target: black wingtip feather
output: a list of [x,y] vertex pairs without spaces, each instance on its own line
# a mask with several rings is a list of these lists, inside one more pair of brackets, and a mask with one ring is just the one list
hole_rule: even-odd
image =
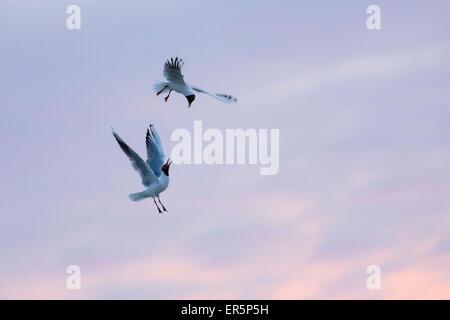
[[124,152],[125,154],[129,155],[130,153],[130,151],[128,145],[121,140],[121,138],[116,134],[118,133],[113,132],[113,134],[116,140],[121,148]]
[[152,129],[154,125],[152,124],[151,123],[148,130],[147,128],[147,132],[146,139],[149,139],[150,138],[150,134],[153,138],[155,137],[154,133]]
[[182,59],[178,57],[175,57],[175,60],[173,57],[166,61],[166,65],[170,68],[181,69],[184,63]]
[[218,94],[216,95],[227,99],[230,101],[237,102],[237,99],[234,97],[230,95],[226,94]]

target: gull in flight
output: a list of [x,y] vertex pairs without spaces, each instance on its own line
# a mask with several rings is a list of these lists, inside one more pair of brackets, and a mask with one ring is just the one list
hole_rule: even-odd
[[195,99],[195,93],[201,93],[209,95],[218,100],[227,103],[233,103],[237,102],[237,99],[230,95],[226,94],[221,94],[217,93],[213,94],[199,88],[190,85],[184,81],[184,77],[181,71],[182,67],[184,63],[183,60],[178,58],[172,58],[165,63],[163,72],[164,76],[167,80],[167,82],[159,82],[153,85],[154,90],[158,96],[162,93],[168,91],[168,95],[163,99],[167,102],[171,92],[175,91],[185,96],[188,102],[188,107],[190,107],[192,103]]
[[145,161],[121,139],[117,133],[112,128],[112,132],[120,147],[130,160],[133,167],[139,174],[142,180],[142,184],[147,188],[144,191],[130,194],[129,197],[132,201],[138,201],[149,197],[153,198],[155,204],[160,214],[162,212],[154,198],[157,198],[164,212],[168,212],[158,196],[169,186],[169,169],[172,162],[168,159],[164,164],[165,157],[160,139],[153,125],[151,124],[149,129],[147,129],[146,140],[147,160]]

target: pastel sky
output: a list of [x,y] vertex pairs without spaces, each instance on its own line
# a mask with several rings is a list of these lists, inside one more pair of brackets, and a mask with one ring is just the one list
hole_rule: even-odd
[[[0,130],[2,145],[0,152],[0,299],[214,299],[413,299],[450,298],[450,34],[450,1],[324,1],[176,1],[168,5],[164,1],[6,0],[0,1]],[[172,165],[170,187],[160,196],[170,213],[158,216],[152,201],[130,202],[127,194],[142,190],[141,183],[109,131],[111,126],[141,155],[145,154],[145,128],[153,122],[168,153],[174,145],[169,136],[177,128],[193,129],[194,120],[202,120],[204,128],[280,128],[280,170],[276,176],[261,176],[255,165]],[[162,79],[163,60],[176,55],[185,59],[185,80],[211,91],[231,93],[239,99],[239,104],[222,104],[207,96],[199,96],[190,110],[184,97],[174,94],[166,104],[152,92],[152,83]],[[366,8],[373,3],[381,7],[382,30],[370,32],[366,27]],[[66,29],[66,8],[72,3],[81,7],[81,30]],[[68,265],[81,266],[82,290],[67,290]],[[368,265],[381,267],[381,290],[369,290],[366,286]]]

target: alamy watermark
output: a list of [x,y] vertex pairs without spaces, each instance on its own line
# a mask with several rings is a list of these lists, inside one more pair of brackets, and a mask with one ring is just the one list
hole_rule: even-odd
[[81,270],[79,266],[77,265],[69,265],[66,270],[66,273],[71,275],[67,277],[66,283],[66,287],[70,290],[81,290]]
[[[381,8],[377,5],[373,4],[368,6],[366,10],[366,14],[370,14],[369,15],[366,21],[366,27],[370,30],[381,30]],[[77,5],[69,5],[66,10],[66,14],[70,14],[66,21],[66,25],[67,29],[72,30],[81,30],[81,8]]]
[[371,5],[366,9],[366,13],[371,15],[367,18],[366,23],[366,25],[369,30],[381,30],[381,10],[379,6],[375,5]]
[[70,15],[67,19],[66,21],[66,25],[67,29],[72,30],[80,30],[81,28],[81,10],[79,6],[77,5],[71,5],[67,7],[66,12],[66,13]]
[[375,290],[373,289],[380,290],[381,288],[381,268],[377,265],[369,265],[366,270],[366,273],[371,275],[367,278],[366,283],[366,285],[369,290]]
[[210,165],[215,164],[220,165],[247,164],[260,165],[260,175],[274,175],[278,173],[279,167],[279,129],[227,129],[223,132],[216,128],[210,128],[203,131],[203,121],[194,121],[193,134],[187,129],[183,128],[175,129],[172,133],[171,140],[178,143],[172,148],[170,158],[176,164],[205,164]]

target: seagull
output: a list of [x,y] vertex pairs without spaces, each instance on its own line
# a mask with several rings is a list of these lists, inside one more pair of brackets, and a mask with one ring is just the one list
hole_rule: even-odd
[[190,85],[184,81],[184,77],[181,71],[184,64],[183,60],[177,57],[174,59],[172,58],[165,63],[163,73],[168,82],[158,82],[154,84],[153,88],[157,96],[164,92],[168,91],[168,95],[164,99],[166,103],[169,98],[170,94],[173,90],[185,96],[188,102],[188,107],[190,107],[192,103],[195,99],[195,93],[201,93],[209,95],[214,98],[220,101],[227,103],[233,103],[237,102],[237,99],[230,95],[226,94],[221,94],[217,93],[213,94],[199,88]]
[[144,191],[130,194],[129,197],[132,201],[138,201],[149,197],[153,198],[155,204],[159,213],[163,213],[156,202],[155,198],[157,198],[164,212],[168,212],[158,196],[169,186],[169,169],[172,162],[169,158],[164,164],[165,157],[160,139],[152,123],[148,130],[147,128],[146,138],[147,160],[145,161],[121,139],[112,127],[112,132],[119,145],[131,162],[132,166],[139,174],[142,180],[142,184],[147,188]]

